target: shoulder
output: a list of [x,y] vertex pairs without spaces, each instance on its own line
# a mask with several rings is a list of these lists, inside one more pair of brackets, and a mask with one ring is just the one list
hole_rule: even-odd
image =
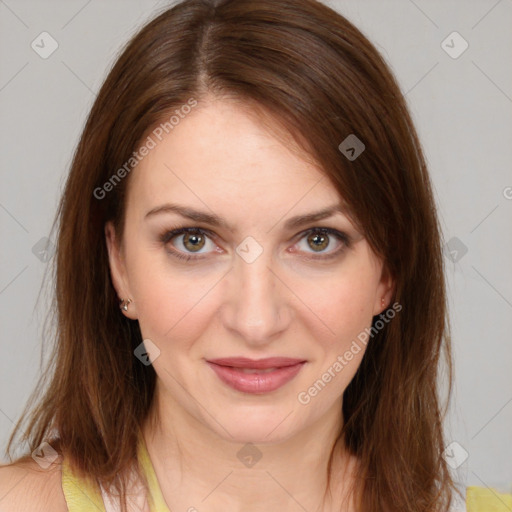
[[31,458],[9,464],[0,465],[0,510],[5,510],[11,512],[23,512],[29,510],[33,512],[67,512],[68,508],[62,487],[61,456],[47,468],[43,469]]

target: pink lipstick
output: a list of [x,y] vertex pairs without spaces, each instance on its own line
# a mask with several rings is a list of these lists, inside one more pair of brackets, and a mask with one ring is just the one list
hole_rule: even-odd
[[257,394],[267,393],[275,390],[283,386],[297,375],[306,361],[287,357],[274,357],[256,360],[240,357],[233,358],[225,358],[206,360],[209,365],[223,382],[234,389],[243,392]]

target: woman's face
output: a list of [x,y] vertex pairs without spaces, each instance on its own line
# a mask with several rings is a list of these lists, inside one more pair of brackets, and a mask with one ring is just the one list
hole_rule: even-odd
[[[138,320],[143,338],[151,340],[160,352],[152,362],[158,377],[157,392],[167,413],[188,418],[224,438],[241,442],[271,442],[293,437],[319,421],[340,416],[343,392],[356,372],[367,347],[357,338],[382,310],[381,297],[388,306],[392,291],[379,261],[346,215],[336,209],[341,197],[325,175],[291,151],[237,104],[226,100],[210,101],[189,112],[161,141],[153,135],[156,145],[130,173],[124,239],[119,253],[110,223],[106,231],[113,280],[119,297],[133,299],[125,315]],[[333,214],[301,222],[299,218],[332,208]],[[173,229],[192,228],[188,233],[169,234]],[[247,360],[286,358],[255,363]]]

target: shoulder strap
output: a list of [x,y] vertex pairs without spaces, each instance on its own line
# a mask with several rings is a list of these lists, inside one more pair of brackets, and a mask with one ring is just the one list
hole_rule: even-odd
[[80,478],[73,473],[66,458],[64,458],[62,464],[62,487],[68,508],[68,512],[106,512],[98,485],[86,479]]
[[[64,457],[62,465],[62,486],[69,512],[121,512],[120,504],[118,499],[112,497],[101,484],[95,481],[78,477],[71,470],[68,460]],[[132,490],[132,494],[128,496],[127,502],[129,510],[133,510],[147,512],[151,511],[170,512],[164,499],[143,438],[140,435],[138,445],[138,455],[149,484],[149,504],[143,489],[136,484]]]

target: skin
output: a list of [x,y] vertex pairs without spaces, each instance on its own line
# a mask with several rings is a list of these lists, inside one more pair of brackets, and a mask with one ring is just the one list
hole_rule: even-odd
[[[148,338],[161,350],[153,365],[157,375],[157,390],[151,417],[157,421],[144,423],[143,435],[164,497],[172,510],[225,511],[293,511],[340,510],[356,460],[337,442],[331,490],[334,499],[323,501],[328,458],[342,425],[341,411],[343,394],[361,362],[365,347],[306,405],[299,403],[297,394],[308,389],[349,348],[353,340],[389,305],[394,286],[367,242],[347,216],[341,213],[288,230],[283,225],[292,216],[315,212],[340,201],[340,195],[319,168],[300,156],[236,101],[209,97],[188,115],[132,170],[128,192],[125,231],[121,243],[110,222],[105,230],[113,282],[119,297],[133,299],[124,315],[138,320],[144,340]],[[265,394],[249,394],[234,390],[222,383],[204,359],[237,356],[259,359],[276,355],[308,360],[297,376],[278,390]],[[161,234],[178,227],[209,228],[213,233],[197,251],[204,259],[187,261],[171,256],[171,249],[194,256],[194,246],[178,235],[166,244],[158,240]],[[144,217],[148,211],[165,203],[175,203],[220,216],[232,225],[234,231],[183,218],[173,211]],[[325,226],[347,234],[353,242],[347,247],[332,234],[318,252],[306,231]],[[264,251],[249,264],[235,250],[247,236],[253,237]],[[252,467],[246,467],[236,455],[247,442],[257,446],[262,458]],[[343,510],[353,509],[347,500]]]

